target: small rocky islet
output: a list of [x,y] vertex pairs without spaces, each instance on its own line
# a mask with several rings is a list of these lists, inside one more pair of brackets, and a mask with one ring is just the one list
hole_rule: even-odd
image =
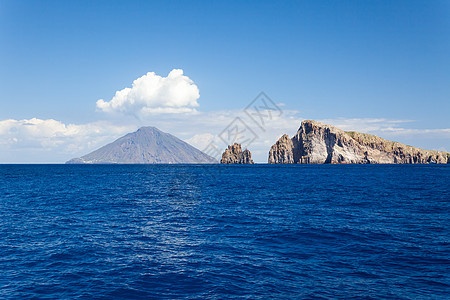
[[254,164],[253,160],[252,159],[250,150],[245,149],[243,152],[239,143],[234,143],[233,145],[229,145],[222,155],[222,157],[220,161],[221,164]]

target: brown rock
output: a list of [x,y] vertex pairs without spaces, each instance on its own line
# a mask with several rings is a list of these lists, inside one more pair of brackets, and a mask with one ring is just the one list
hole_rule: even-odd
[[268,163],[293,163],[312,164],[335,163],[348,163],[352,164],[357,163],[368,164],[372,163],[391,164],[446,163],[450,163],[450,154],[445,152],[424,150],[396,142],[389,141],[373,135],[355,132],[346,132],[333,126],[314,121],[308,120],[302,122],[300,127],[295,136],[291,140],[292,146],[287,135],[282,136],[278,142],[273,146],[269,152]]
[[293,156],[293,145],[292,140],[287,136],[289,135],[285,134],[276,142],[276,144],[272,146],[269,152],[269,156],[268,161],[269,164],[290,164],[294,163]]
[[222,164],[252,164],[254,163],[251,157],[251,153],[250,151],[246,149],[242,152],[241,145],[237,143],[232,144],[234,145],[229,145],[222,155],[222,158],[220,162]]

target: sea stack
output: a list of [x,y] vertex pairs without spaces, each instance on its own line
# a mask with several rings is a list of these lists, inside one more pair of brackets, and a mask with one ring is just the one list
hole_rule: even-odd
[[241,145],[237,143],[232,144],[234,145],[229,145],[222,155],[222,158],[220,162],[222,164],[254,164],[254,163],[251,157],[251,153],[250,151],[246,149],[242,152]]
[[269,164],[292,164],[294,163],[293,154],[293,143],[291,139],[289,138],[287,134],[285,134],[275,143],[277,144],[273,145],[269,152],[269,156],[268,161]]
[[337,164],[421,164],[432,163],[443,164],[450,163],[450,153],[439,151],[435,151],[425,150],[380,138],[376,136],[352,131],[347,132],[333,126],[310,120],[307,120],[302,122],[298,131],[291,140],[287,135],[283,135],[269,151],[268,164],[322,164],[326,163]]

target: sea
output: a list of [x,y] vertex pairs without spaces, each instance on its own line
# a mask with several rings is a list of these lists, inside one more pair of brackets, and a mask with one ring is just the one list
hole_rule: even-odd
[[450,165],[0,165],[0,299],[450,299]]

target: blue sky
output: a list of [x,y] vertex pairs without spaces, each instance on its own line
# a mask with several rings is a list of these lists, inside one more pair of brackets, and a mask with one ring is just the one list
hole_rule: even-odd
[[[266,161],[268,149],[284,131],[292,136],[301,119],[325,120],[344,129],[364,130],[384,137],[424,148],[450,150],[450,1],[221,1],[8,1],[0,0],[0,120],[13,120],[19,122],[6,124],[0,135],[12,142],[0,144],[0,162],[62,162],[96,147],[142,125],[153,125],[191,142],[216,133],[261,91],[265,91],[276,103],[283,103],[286,118],[278,124],[291,124],[284,130],[274,125],[270,136],[261,134],[257,160]],[[173,69],[180,69],[199,89],[197,114],[175,113],[155,113],[137,118],[99,111],[95,101],[100,99],[111,100],[116,92],[132,85],[133,81],[151,72],[165,78]],[[22,129],[10,129],[34,118],[40,120],[56,120],[65,129],[55,135],[64,135],[63,141],[55,139],[53,124],[32,133],[13,136]],[[78,147],[69,147],[71,134],[76,135]],[[70,124],[78,126],[75,134],[64,132]],[[90,130],[96,132],[103,127],[105,133],[85,133]],[[90,145],[82,138],[81,134],[90,137]],[[223,124],[216,121],[223,114]]]

